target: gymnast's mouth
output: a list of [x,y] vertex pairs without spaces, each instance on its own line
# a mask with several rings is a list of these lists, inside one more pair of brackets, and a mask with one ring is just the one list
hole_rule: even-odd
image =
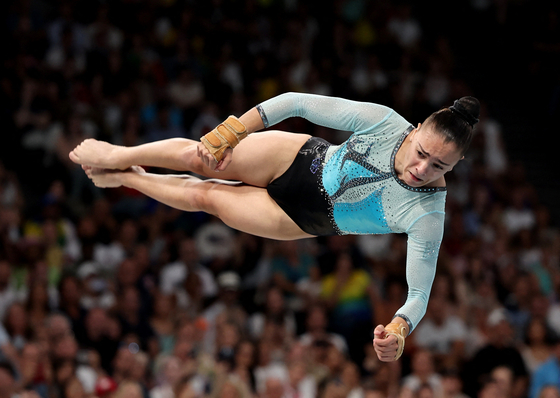
[[412,178],[412,180],[416,182],[420,182],[423,181],[423,180],[417,177],[411,172],[410,173],[410,174]]

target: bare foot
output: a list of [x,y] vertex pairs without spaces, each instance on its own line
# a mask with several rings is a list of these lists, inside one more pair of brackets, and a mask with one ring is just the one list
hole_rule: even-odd
[[115,169],[107,169],[96,167],[86,166],[82,166],[87,175],[92,181],[94,185],[100,188],[116,188],[122,186],[122,178],[123,174],[130,173],[145,173],[145,171],[142,167],[138,166],[133,166],[123,171]]
[[110,143],[93,139],[86,139],[69,153],[69,158],[74,162],[78,164],[90,166],[98,168],[113,169],[120,169],[122,170],[127,168],[131,165],[124,164],[122,158],[119,154],[125,148]]

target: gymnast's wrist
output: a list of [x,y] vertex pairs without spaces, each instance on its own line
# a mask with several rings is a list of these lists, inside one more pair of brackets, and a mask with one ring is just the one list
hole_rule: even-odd
[[408,337],[411,331],[411,326],[410,322],[407,317],[401,314],[396,314],[391,321],[391,323],[396,323],[403,326],[404,328],[404,336],[402,337]]
[[202,137],[201,138],[201,142],[218,163],[223,158],[225,150],[228,148],[235,148],[239,143],[243,139],[248,135],[247,127],[235,116],[231,115],[224,122],[219,124],[216,128]]

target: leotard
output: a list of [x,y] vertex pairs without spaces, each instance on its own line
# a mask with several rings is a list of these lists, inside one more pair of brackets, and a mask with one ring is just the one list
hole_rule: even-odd
[[[350,138],[341,145],[326,145],[321,155],[316,190],[327,198],[329,216],[334,231],[340,234],[370,234],[403,233],[408,234],[407,247],[406,274],[409,289],[406,302],[395,315],[406,319],[412,331],[425,314],[429,296],[436,270],[436,265],[444,227],[446,187],[415,188],[407,185],[398,178],[394,168],[395,155],[403,141],[412,129],[412,125],[391,108],[381,105],[310,94],[286,93],[263,102],[257,106],[265,127],[274,125],[290,117],[302,117],[315,124],[342,131],[352,132]],[[295,205],[305,209],[305,203],[296,203]]]

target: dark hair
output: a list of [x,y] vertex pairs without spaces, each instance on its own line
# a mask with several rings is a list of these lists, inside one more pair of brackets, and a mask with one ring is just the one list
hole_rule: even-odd
[[432,124],[437,131],[444,136],[446,142],[453,142],[463,155],[468,149],[472,140],[473,135],[474,125],[479,121],[480,107],[479,101],[475,98],[470,96],[466,96],[455,101],[453,105],[435,112],[426,119],[425,123]]

